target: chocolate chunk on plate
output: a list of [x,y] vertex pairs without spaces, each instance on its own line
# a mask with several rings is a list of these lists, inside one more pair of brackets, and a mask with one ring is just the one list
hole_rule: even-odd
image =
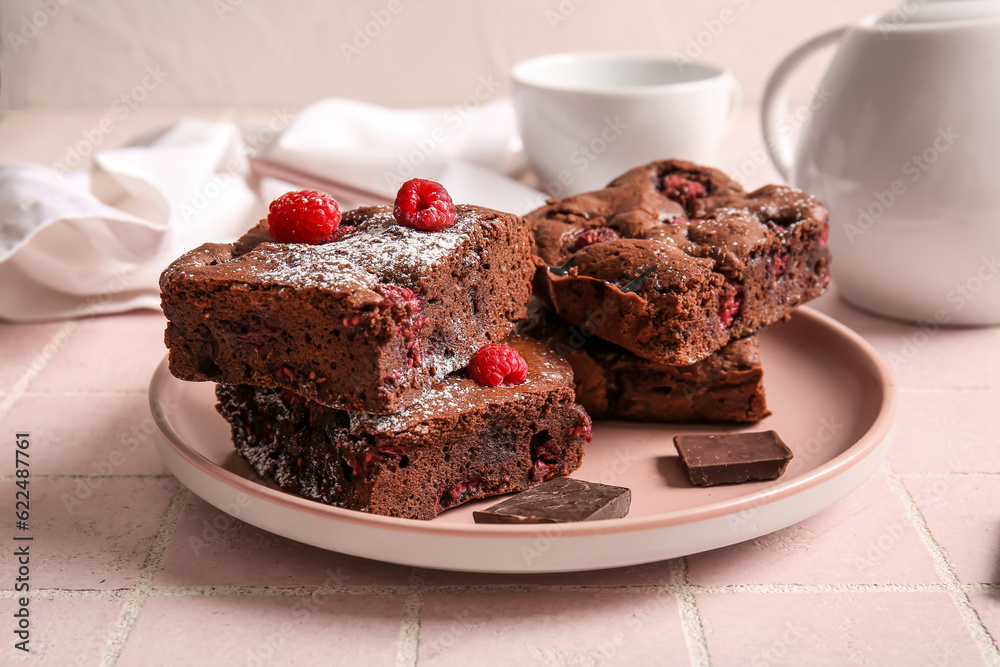
[[674,442],[692,484],[699,486],[709,486],[778,479],[793,456],[791,451],[774,431],[762,432],[698,435],[692,434],[674,436]]
[[486,509],[473,514],[476,523],[505,523],[509,524],[573,522],[621,518],[627,515],[631,498],[630,489],[565,477],[560,477],[531,488]]

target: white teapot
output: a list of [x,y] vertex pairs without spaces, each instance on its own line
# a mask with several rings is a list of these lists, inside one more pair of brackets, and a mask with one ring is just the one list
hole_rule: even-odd
[[[975,325],[1000,324],[1000,2],[993,0],[909,0],[893,11],[817,37],[791,53],[772,73],[761,107],[764,136],[776,167],[788,181],[818,197],[830,209],[833,276],[841,295],[858,306],[891,317],[936,324]],[[794,151],[785,133],[789,77],[796,65],[817,49],[839,43],[839,49],[815,95]]]

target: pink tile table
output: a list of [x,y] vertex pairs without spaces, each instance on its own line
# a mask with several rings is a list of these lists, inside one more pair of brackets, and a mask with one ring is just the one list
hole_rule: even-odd
[[[6,664],[71,665],[678,665],[1000,665],[1000,532],[1000,328],[922,331],[918,327],[876,318],[847,306],[832,293],[814,305],[864,335],[893,366],[900,385],[900,410],[889,458],[875,476],[850,496],[802,523],[749,542],[666,562],[597,572],[518,576],[452,573],[400,567],[327,552],[260,531],[212,508],[172,479],[154,452],[145,391],[153,367],[162,357],[162,314],[141,312],[83,320],[52,354],[52,343],[67,323],[0,324],[0,433],[4,441],[0,491],[12,518],[15,486],[13,436],[24,430],[32,432],[32,533],[30,575],[31,653],[15,650],[14,613],[20,608],[14,519],[5,520],[0,557],[1,663]],[[57,160],[63,145],[44,136],[72,138],[95,121],[93,113],[12,113],[0,122],[0,163],[15,159]],[[746,160],[761,153],[754,113],[744,114],[719,165],[744,174],[750,186],[778,179],[769,166]],[[168,121],[180,113],[139,110],[106,143],[123,145],[132,134]],[[192,115],[253,123],[269,116],[268,111],[238,113],[200,110]]]

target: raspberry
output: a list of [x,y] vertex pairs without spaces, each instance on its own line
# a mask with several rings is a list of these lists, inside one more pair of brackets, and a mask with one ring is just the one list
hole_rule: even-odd
[[395,324],[395,332],[402,336],[408,355],[407,363],[409,369],[420,365],[422,360],[421,342],[416,334],[428,324],[428,318],[419,314],[422,308],[421,298],[411,290],[391,283],[377,285],[373,290],[382,297],[382,302],[378,305],[378,309],[387,310],[399,304],[409,304],[411,311],[410,315]]
[[588,443],[592,441],[592,424],[590,416],[586,412],[585,408],[580,403],[574,403],[573,407],[577,414],[577,421],[575,425],[569,429],[568,433],[569,437],[584,438]]
[[730,327],[742,306],[742,299],[740,295],[739,289],[736,285],[730,284],[730,291],[725,302],[720,304],[718,312],[718,318],[721,324],[724,329]]
[[671,174],[663,178],[662,185],[663,191],[666,197],[681,204],[686,207],[696,199],[705,197],[707,193],[705,186],[699,182],[690,180],[678,174]]
[[787,268],[790,257],[789,252],[782,250],[775,254],[773,258],[773,269],[774,277],[777,278],[783,275]]
[[477,479],[459,482],[445,489],[441,494],[442,503],[453,501],[463,502],[476,493],[477,493],[481,484],[481,480]]
[[441,231],[453,225],[455,220],[456,208],[450,196],[443,186],[436,182],[423,179],[412,179],[401,186],[396,197],[393,212],[394,217],[400,225],[423,231]]
[[533,463],[529,478],[534,482],[540,482],[560,473],[565,470],[565,465],[555,456],[544,450],[540,450],[537,455],[533,459]]
[[575,238],[572,248],[573,251],[577,251],[587,246],[618,239],[619,235],[614,229],[598,227],[596,228],[588,229],[581,232]]
[[294,243],[321,244],[330,240],[340,224],[341,214],[337,202],[330,196],[320,192],[308,190],[287,192],[271,202],[267,218],[269,231],[276,240],[283,243]]
[[490,344],[483,347],[474,354],[468,365],[468,373],[471,379],[484,386],[513,386],[521,384],[527,380],[527,366],[525,360],[511,347],[501,344]]
[[420,310],[421,306],[420,300],[411,289],[389,283],[377,285],[373,290],[384,299],[380,305],[384,308],[390,308],[400,303],[409,303],[415,312]]

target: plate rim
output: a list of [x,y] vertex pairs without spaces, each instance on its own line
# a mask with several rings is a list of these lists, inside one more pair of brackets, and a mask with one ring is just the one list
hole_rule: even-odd
[[[835,478],[868,458],[887,437],[894,422],[898,392],[894,378],[886,361],[863,337],[842,323],[809,307],[801,307],[792,313],[791,318],[805,318],[839,336],[852,345],[867,363],[883,396],[877,415],[867,430],[845,451],[814,469],[788,482],[777,480],[746,495],[718,501],[697,507],[657,514],[617,519],[612,522],[583,522],[560,525],[560,533],[566,537],[639,532],[692,524],[766,506]],[[169,353],[156,368],[150,382],[148,396],[154,422],[166,445],[199,471],[235,490],[290,510],[370,528],[390,529],[394,532],[412,532],[426,536],[510,539],[532,539],[551,532],[551,524],[527,524],[521,525],[440,523],[372,514],[327,505],[267,486],[222,468],[189,445],[173,428],[157,401],[172,382],[185,382],[171,375],[168,368]]]

